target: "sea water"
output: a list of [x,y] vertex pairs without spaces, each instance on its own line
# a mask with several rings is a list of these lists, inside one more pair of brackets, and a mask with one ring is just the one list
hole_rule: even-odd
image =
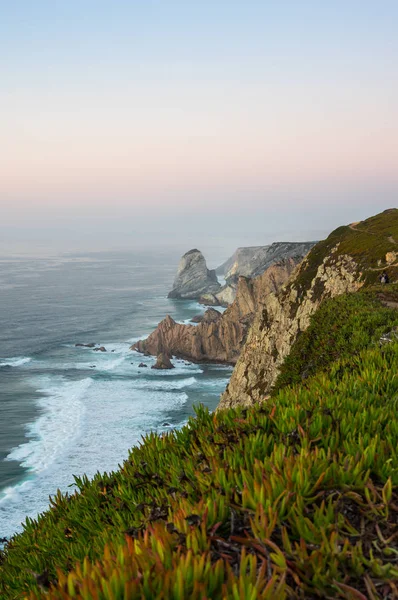
[[[174,359],[175,369],[168,371],[153,370],[154,359],[130,350],[131,343],[149,334],[168,313],[178,322],[186,322],[205,309],[193,301],[174,301],[167,298],[179,257],[170,253],[125,253],[115,252],[35,258],[17,257],[0,257],[0,537],[8,537],[22,529],[21,523],[28,517],[34,518],[48,507],[49,499],[59,489],[64,492],[73,490],[73,476],[114,470],[127,458],[129,449],[142,441],[142,436],[151,431],[161,432],[182,426],[194,412],[193,406],[201,403],[213,410],[230,377],[231,367],[217,365],[198,365]],[[86,347],[76,347],[76,343],[96,343],[104,346],[107,352],[98,352]],[[138,367],[142,361],[147,367]]]

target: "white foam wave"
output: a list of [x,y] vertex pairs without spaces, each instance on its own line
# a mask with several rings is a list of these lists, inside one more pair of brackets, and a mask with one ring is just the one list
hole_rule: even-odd
[[174,381],[153,380],[149,380],[141,381],[137,380],[133,382],[134,389],[146,389],[163,391],[181,390],[187,387],[189,387],[195,384],[197,380],[193,377]]
[[62,378],[46,377],[41,380],[42,387],[37,391],[46,394],[37,403],[42,412],[41,416],[34,422],[26,426],[27,431],[26,436],[29,441],[18,446],[11,451],[5,460],[13,460],[18,462],[24,467],[33,472],[38,473],[48,468],[52,463],[56,462],[59,456],[78,434],[84,407],[82,399],[92,383],[92,379],[88,378],[75,382],[67,382]]
[[31,357],[11,357],[13,358],[8,358],[2,359],[2,362],[0,362],[0,367],[7,367],[5,366],[16,367],[21,366],[31,361]]

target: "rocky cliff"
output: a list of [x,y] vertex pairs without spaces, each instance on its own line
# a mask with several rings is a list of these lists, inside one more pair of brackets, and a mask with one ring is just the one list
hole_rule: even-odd
[[205,259],[202,253],[196,249],[192,249],[185,254],[181,259],[179,264],[177,273],[174,281],[173,288],[168,295],[169,298],[186,299],[198,299],[205,293],[217,293],[221,288],[214,270],[208,270]]
[[250,247],[242,247],[237,249],[233,255],[222,265],[216,269],[217,273],[224,276],[228,284],[232,284],[237,281],[238,276],[242,276],[254,278],[258,276],[274,263],[287,258],[296,257],[303,257],[309,252],[316,242],[276,242],[270,245]]
[[197,362],[213,362],[235,364],[237,360],[256,312],[263,305],[270,292],[275,293],[285,284],[297,265],[297,260],[293,258],[275,264],[254,281],[240,276],[237,286],[237,294],[235,300],[222,315],[214,309],[209,309],[200,323],[196,326],[176,323],[169,315],[160,323],[155,331],[145,340],[140,341],[133,345],[130,349],[154,355],[164,353]]
[[240,405],[246,406],[260,402],[269,394],[275,381],[282,363],[299,333],[308,327],[311,315],[315,312],[323,300],[348,292],[354,292],[363,286],[376,282],[381,272],[386,268],[393,282],[398,276],[398,261],[390,262],[392,252],[397,251],[398,227],[398,209],[391,209],[363,222],[341,227],[336,230],[326,239],[315,246],[301,264],[288,284],[278,292],[267,294],[257,313],[227,388],[221,399],[219,409]]

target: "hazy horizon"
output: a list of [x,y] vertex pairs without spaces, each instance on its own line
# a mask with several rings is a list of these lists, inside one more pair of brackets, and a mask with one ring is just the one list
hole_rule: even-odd
[[181,252],[197,245],[212,261],[232,253],[237,246],[266,244],[275,241],[321,239],[339,225],[359,220],[398,204],[398,71],[394,66],[398,55],[396,28],[398,5],[389,0],[377,5],[369,0],[318,4],[315,0],[274,2],[247,0],[189,3],[176,0],[139,2],[88,0],[83,3],[42,0],[36,4],[23,0],[0,6],[0,133],[0,253],[28,253],[171,247]]

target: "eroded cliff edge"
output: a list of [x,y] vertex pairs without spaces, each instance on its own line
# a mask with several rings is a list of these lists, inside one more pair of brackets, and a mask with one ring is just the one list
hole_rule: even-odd
[[355,292],[363,286],[377,281],[381,272],[387,268],[391,280],[396,280],[398,273],[397,251],[398,227],[398,209],[391,209],[365,221],[348,226],[341,227],[331,233],[329,237],[315,246],[301,264],[289,283],[277,293],[270,293],[264,299],[263,305],[259,308],[226,390],[221,398],[219,409],[240,405],[247,406],[260,402],[269,394],[275,381],[284,358],[288,355],[297,335],[308,327],[311,315],[315,312],[324,299],[351,292]]
[[177,323],[168,315],[149,337],[134,344],[130,349],[153,355],[164,353],[196,362],[211,362],[235,364],[238,358],[255,315],[264,304],[268,295],[276,292],[286,283],[296,267],[300,259],[296,257],[281,261],[267,269],[260,277],[252,280],[241,276],[238,281],[236,298],[223,314],[213,309],[207,311],[202,321],[196,326]]

